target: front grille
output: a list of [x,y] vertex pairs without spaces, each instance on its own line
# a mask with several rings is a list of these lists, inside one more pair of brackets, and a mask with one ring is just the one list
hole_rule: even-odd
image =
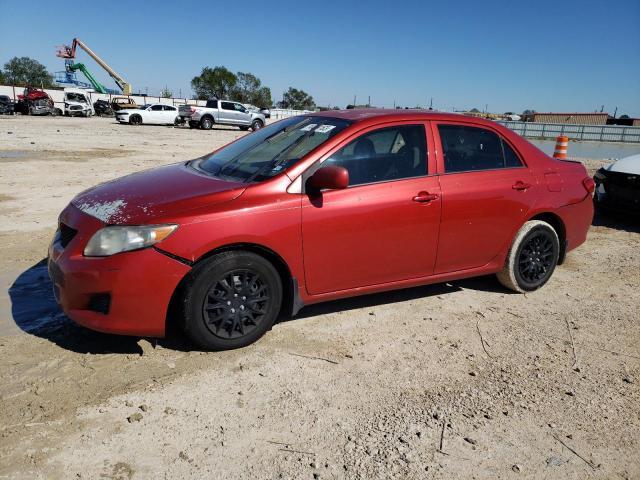
[[61,222],[59,227],[60,235],[60,244],[64,249],[68,245],[75,236],[78,231],[62,223]]
[[90,297],[88,308],[89,310],[106,315],[109,313],[111,299],[111,295],[108,293],[100,293],[94,294]]

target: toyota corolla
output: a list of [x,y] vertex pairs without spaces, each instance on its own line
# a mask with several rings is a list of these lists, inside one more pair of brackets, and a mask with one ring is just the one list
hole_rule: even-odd
[[543,287],[569,251],[584,243],[592,219],[594,183],[580,163],[553,159],[508,129],[489,121],[447,113],[372,110],[315,113],[281,120],[200,158],[127,176],[79,193],[59,216],[59,228],[49,250],[49,269],[57,299],[68,316],[80,324],[102,332],[147,336],[165,336],[169,312],[176,312],[188,336],[202,348],[222,350],[246,346],[261,337],[280,316],[293,316],[304,305],[345,297],[494,273],[506,288],[522,293]]

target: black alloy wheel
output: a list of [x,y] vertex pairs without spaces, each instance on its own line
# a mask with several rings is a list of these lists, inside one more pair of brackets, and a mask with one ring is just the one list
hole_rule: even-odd
[[198,263],[191,272],[184,287],[184,331],[193,341],[204,349],[217,350],[225,350],[244,347],[256,341],[272,327],[280,312],[283,296],[282,280],[276,268],[265,258],[253,252],[241,251],[231,251],[217,254]]
[[209,291],[203,305],[203,315],[207,327],[213,335],[225,339],[238,338],[249,334],[257,328],[266,315],[271,298],[269,285],[261,277],[259,273],[252,270],[242,269],[227,272],[215,282]]
[[530,234],[520,246],[516,274],[524,285],[535,288],[544,283],[554,270],[558,255],[557,248],[555,240],[550,232],[544,229],[535,229]]

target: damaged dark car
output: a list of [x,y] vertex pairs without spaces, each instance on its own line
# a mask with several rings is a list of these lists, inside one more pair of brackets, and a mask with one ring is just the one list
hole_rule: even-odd
[[597,208],[616,211],[640,214],[640,154],[636,154],[619,160],[605,167],[601,168],[595,173],[594,178],[596,185],[594,198],[594,202]]
[[14,102],[9,96],[5,95],[0,95],[0,114],[10,114],[10,115],[14,114],[15,110],[15,104]]

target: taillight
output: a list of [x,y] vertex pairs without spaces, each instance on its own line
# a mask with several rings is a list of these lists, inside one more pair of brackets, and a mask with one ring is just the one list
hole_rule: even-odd
[[582,182],[583,185],[589,194],[593,193],[595,189],[595,182],[593,178],[589,177],[585,177]]

